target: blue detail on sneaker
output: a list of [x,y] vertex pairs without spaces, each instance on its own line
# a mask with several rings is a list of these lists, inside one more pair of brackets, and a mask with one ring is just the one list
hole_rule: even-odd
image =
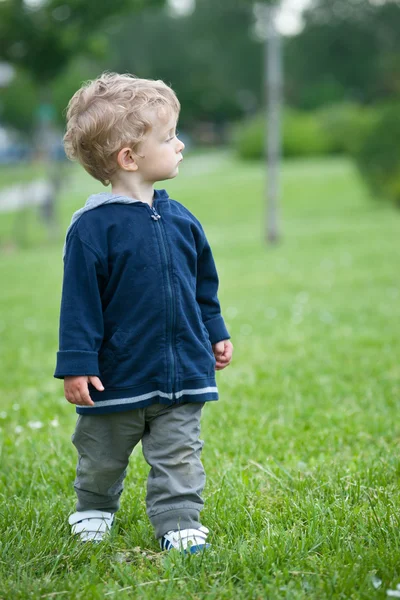
[[209,531],[206,527],[202,526],[198,529],[194,529],[174,530],[168,531],[165,535],[160,538],[160,546],[162,550],[170,550],[175,549],[183,553],[187,553],[194,554],[203,551],[211,546],[205,542]]

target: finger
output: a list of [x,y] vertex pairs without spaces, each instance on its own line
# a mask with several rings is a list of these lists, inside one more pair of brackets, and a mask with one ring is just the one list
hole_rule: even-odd
[[94,404],[90,396],[87,382],[83,382],[79,387],[78,386],[77,393],[79,397],[79,401],[78,404],[81,405],[86,405],[93,406]]
[[224,363],[226,362],[230,362],[231,358],[231,356],[227,355],[223,355],[222,357],[218,357],[217,360],[219,360],[219,361]]
[[219,364],[226,365],[230,363],[231,361],[227,359],[223,358],[222,359],[218,359],[215,361]]
[[217,362],[215,366],[216,370],[221,370],[228,366],[229,366],[230,363],[225,363]]
[[65,395],[66,400],[70,403],[75,405],[75,402],[73,396],[72,396],[68,394],[69,395]]
[[77,389],[74,394],[74,401],[73,403],[78,406],[84,406],[87,404],[85,398],[84,400],[85,393],[83,390]]
[[78,400],[79,400],[79,390],[75,387],[71,386],[71,387],[65,390],[65,396],[68,402],[72,404],[76,405]]
[[74,400],[74,404],[79,406],[80,404],[81,406],[81,395],[79,391],[80,390],[75,390],[74,394],[73,395]]
[[71,392],[70,392],[68,397],[67,399],[71,404],[76,405],[77,403],[77,398],[75,393]]
[[91,398],[89,394],[88,390],[82,393],[81,394],[81,399],[82,405],[85,405],[94,406],[94,403]]
[[224,349],[222,355],[223,356],[232,356],[233,350],[233,346],[229,341],[225,341],[227,342],[224,342]]
[[215,354],[218,355],[223,355],[225,346],[223,341],[222,341],[215,343],[213,349]]
[[89,376],[89,382],[99,391],[104,391],[104,387],[100,379],[96,376]]
[[226,361],[230,361],[232,358],[233,352],[233,348],[229,346],[228,346],[225,351],[224,358]]

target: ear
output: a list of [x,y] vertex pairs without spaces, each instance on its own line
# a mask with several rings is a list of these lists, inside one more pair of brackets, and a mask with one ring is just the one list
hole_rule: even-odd
[[127,171],[135,171],[139,168],[135,159],[135,156],[131,148],[125,147],[118,152],[117,158],[117,162],[120,168]]

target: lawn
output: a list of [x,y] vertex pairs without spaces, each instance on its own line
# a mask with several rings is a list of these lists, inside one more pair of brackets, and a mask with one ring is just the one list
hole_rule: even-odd
[[[204,461],[207,477],[203,523],[211,529],[212,550],[197,556],[160,553],[146,516],[144,498],[147,467],[138,448],[133,453],[117,525],[108,541],[98,546],[82,545],[70,536],[66,518],[74,508],[75,451],[70,441],[76,417],[74,409],[63,397],[62,382],[53,379],[62,271],[62,241],[0,254],[0,433],[1,447],[0,498],[0,599],[51,598],[94,599],[267,599],[383,598],[400,583],[399,403],[400,399],[400,213],[369,199],[353,167],[343,159],[286,162],[283,172],[282,243],[274,249],[263,244],[263,170],[261,164],[242,164],[224,154],[187,159],[179,177],[168,184],[169,194],[187,205],[202,221],[210,240],[220,274],[220,300],[235,348],[233,365],[217,375],[221,400],[206,406],[203,417]],[[71,214],[98,185],[74,170],[60,204],[64,229]]]

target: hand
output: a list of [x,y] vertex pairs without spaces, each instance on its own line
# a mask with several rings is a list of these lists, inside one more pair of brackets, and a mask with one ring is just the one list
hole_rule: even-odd
[[98,377],[94,376],[66,376],[64,379],[64,389],[66,401],[79,406],[95,406],[89,394],[88,383],[90,383],[99,391],[104,391],[104,387]]
[[212,345],[213,350],[216,361],[215,370],[222,370],[230,364],[232,358],[233,350],[233,346],[230,340],[224,340]]

